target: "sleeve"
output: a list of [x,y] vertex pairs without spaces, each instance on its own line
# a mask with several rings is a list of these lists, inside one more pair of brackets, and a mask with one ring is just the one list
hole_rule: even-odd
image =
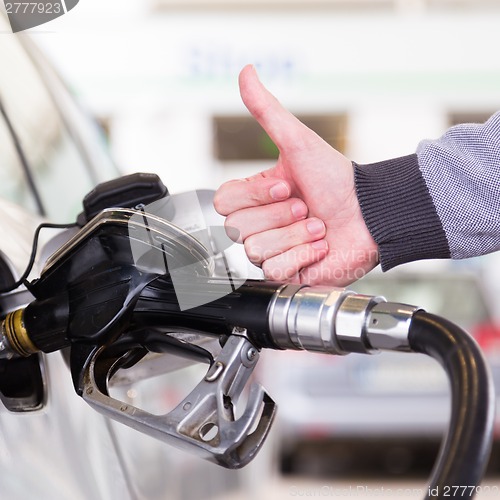
[[500,250],[500,111],[483,124],[465,124],[452,127],[440,139],[421,141],[415,154],[367,165],[354,164],[356,191],[363,215],[368,228],[379,247],[382,269],[387,270],[402,263],[429,258],[445,258],[462,259]]

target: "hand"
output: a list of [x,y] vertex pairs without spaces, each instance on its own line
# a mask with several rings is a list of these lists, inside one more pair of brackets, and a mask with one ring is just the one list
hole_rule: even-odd
[[246,66],[240,74],[239,85],[244,104],[278,147],[280,154],[275,166],[247,179],[230,181],[222,185],[215,194],[214,205],[219,213],[227,216],[225,224],[229,235],[236,230],[250,260],[261,268],[268,279],[297,281],[308,284],[324,284],[344,286],[360,278],[378,263],[378,249],[364,222],[355,192],[353,167],[351,161],[334,149],[281,105],[260,82],[253,66]]

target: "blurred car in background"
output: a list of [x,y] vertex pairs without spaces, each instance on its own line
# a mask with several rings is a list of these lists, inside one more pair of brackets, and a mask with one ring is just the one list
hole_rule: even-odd
[[[186,454],[154,439],[111,421],[94,411],[75,393],[68,365],[60,351],[48,355],[32,356],[23,360],[0,362],[0,468],[3,474],[0,483],[0,499],[17,500],[36,497],[41,500],[74,499],[176,499],[213,498],[239,487],[244,480],[240,472],[229,471]],[[29,261],[35,229],[43,221],[72,223],[82,208],[82,199],[96,184],[118,176],[119,172],[108,155],[104,137],[94,122],[77,105],[71,94],[29,37],[24,34],[12,35],[6,18],[0,13],[0,28],[3,32],[0,42],[0,218],[0,288],[10,284],[21,276]],[[188,374],[174,374],[170,380],[165,379],[148,387],[146,394],[150,407],[161,406],[168,398],[186,394],[194,379]],[[0,312],[2,316],[28,303],[32,298],[24,286],[0,296]],[[129,401],[135,401],[136,395],[133,380],[121,387]],[[36,277],[47,253],[40,253],[31,276]],[[41,234],[46,241],[55,234],[52,229]]]
[[[273,359],[271,376],[266,382],[270,391],[280,404],[278,418],[280,433],[279,455],[283,472],[322,473],[344,473],[363,467],[374,472],[384,470],[391,473],[427,472],[434,461],[440,441],[447,428],[450,410],[449,390],[446,375],[436,361],[422,354],[385,352],[373,355],[351,354],[344,356],[331,356],[299,352],[287,352]],[[451,320],[472,334],[479,343],[491,366],[497,390],[497,406],[500,401],[500,325],[494,323],[489,295],[477,273],[463,265],[426,268],[426,263],[415,263],[410,270],[402,268],[383,275],[375,271],[349,287],[359,293],[384,296],[387,300],[417,305]],[[500,439],[500,417],[497,411],[496,439]],[[499,468],[494,455],[491,462],[491,468]]]

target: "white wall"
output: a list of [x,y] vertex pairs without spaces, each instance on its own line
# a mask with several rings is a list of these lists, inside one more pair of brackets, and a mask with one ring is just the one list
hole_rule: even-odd
[[173,10],[153,13],[143,1],[85,0],[67,15],[41,28],[33,37],[45,47],[74,87],[94,112],[110,121],[113,154],[126,171],[147,170],[159,172],[173,191],[202,187],[214,187],[227,176],[255,171],[260,165],[228,172],[220,168],[212,158],[210,116],[214,113],[243,113],[237,87],[237,72],[249,61],[259,66],[262,78],[284,104],[296,112],[327,111],[346,111],[349,117],[349,154],[359,162],[368,162],[413,152],[419,139],[438,136],[446,128],[446,112],[450,109],[494,109],[500,107],[500,61],[498,57],[500,10],[450,10],[433,12],[422,9],[397,9],[379,12],[292,9],[264,10]]

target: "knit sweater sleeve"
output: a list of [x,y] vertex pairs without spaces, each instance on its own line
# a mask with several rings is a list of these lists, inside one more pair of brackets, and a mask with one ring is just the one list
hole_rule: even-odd
[[402,263],[429,258],[467,258],[500,250],[500,111],[483,124],[463,124],[451,128],[439,139],[422,141],[414,154],[369,165],[354,164],[356,189],[364,219],[379,248],[382,269],[387,270]]

